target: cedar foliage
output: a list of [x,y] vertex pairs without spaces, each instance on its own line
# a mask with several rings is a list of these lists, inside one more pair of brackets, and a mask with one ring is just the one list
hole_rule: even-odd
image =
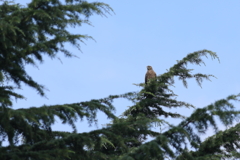
[[[75,57],[63,45],[68,42],[79,48],[79,44],[91,36],[70,33],[67,29],[68,26],[77,27],[84,23],[90,24],[88,18],[94,14],[104,15],[114,11],[106,4],[98,2],[91,3],[81,0],[34,0],[25,7],[8,1],[2,1],[0,8],[0,26],[1,32],[0,37],[1,41],[0,46],[0,79],[1,83],[0,90],[0,139],[1,143],[0,150],[0,160],[44,160],[48,159],[61,160],[102,160],[106,159],[131,160],[161,160],[170,159],[183,160],[195,160],[240,158],[239,152],[239,134],[240,128],[239,124],[224,131],[219,131],[216,121],[216,116],[226,126],[232,125],[239,116],[240,111],[235,109],[232,101],[239,101],[239,95],[231,95],[226,98],[202,108],[197,108],[188,118],[176,113],[166,112],[164,108],[181,107],[194,107],[193,105],[183,101],[177,101],[174,91],[169,88],[174,85],[174,80],[177,76],[187,88],[187,80],[193,78],[200,86],[204,79],[209,80],[214,76],[199,73],[193,74],[191,69],[187,69],[187,64],[204,64],[202,57],[209,56],[214,59],[218,59],[217,54],[208,50],[203,50],[191,53],[178,62],[165,73],[159,75],[156,79],[147,84],[137,84],[143,89],[139,92],[131,92],[120,95],[111,95],[105,98],[69,104],[13,109],[12,104],[13,98],[20,99],[25,97],[15,92],[15,88],[21,88],[25,84],[35,89],[41,96],[45,96],[44,91],[44,86],[32,79],[25,69],[26,64],[36,66],[38,62],[43,62],[44,54],[54,59],[61,53],[68,57]],[[96,115],[98,111],[104,112],[111,122],[101,129],[96,130],[86,133],[78,133],[75,124],[77,120],[86,117],[89,123],[94,123],[97,119]],[[114,107],[111,102],[118,98],[125,98],[134,104],[119,117],[114,116]],[[63,123],[72,126],[73,132],[67,132],[53,131],[51,128],[57,116]],[[216,134],[202,142],[198,133],[204,134],[212,126]],[[183,118],[182,122],[175,126],[164,121],[164,117]],[[152,127],[156,125],[160,127],[168,125],[169,129],[163,132],[152,131]],[[9,146],[2,146],[3,141],[9,141]],[[146,142],[149,135],[154,139]]]

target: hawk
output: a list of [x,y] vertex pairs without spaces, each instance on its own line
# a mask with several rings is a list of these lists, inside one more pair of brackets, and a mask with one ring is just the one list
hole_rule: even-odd
[[147,66],[147,72],[145,76],[145,84],[147,84],[150,79],[155,78],[156,78],[156,74],[152,68],[151,66]]

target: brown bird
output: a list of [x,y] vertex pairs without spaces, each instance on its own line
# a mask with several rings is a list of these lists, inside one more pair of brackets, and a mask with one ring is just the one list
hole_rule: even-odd
[[147,72],[145,76],[145,84],[147,84],[150,79],[155,78],[156,78],[156,74],[152,68],[151,66],[147,66]]

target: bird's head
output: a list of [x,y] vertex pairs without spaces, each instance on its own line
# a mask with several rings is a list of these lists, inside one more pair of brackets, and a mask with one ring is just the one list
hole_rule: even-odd
[[152,67],[151,66],[147,66],[147,70],[152,70]]

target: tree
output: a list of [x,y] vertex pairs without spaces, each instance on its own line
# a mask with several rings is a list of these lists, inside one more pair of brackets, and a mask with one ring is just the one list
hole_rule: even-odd
[[[37,108],[33,107],[25,109],[11,109],[12,98],[24,98],[24,96],[17,93],[15,88],[21,88],[23,83],[35,89],[43,97],[45,88],[30,77],[24,68],[28,64],[36,65],[44,60],[42,55],[47,55],[54,59],[61,52],[68,57],[74,57],[74,55],[64,48],[64,43],[68,42],[79,48],[79,42],[91,37],[84,35],[74,35],[67,31],[66,26],[79,26],[84,23],[90,24],[88,19],[92,14],[104,15],[114,11],[105,3],[90,3],[80,0],[67,0],[63,2],[58,0],[34,0],[26,7],[6,1],[1,4],[0,9],[1,18],[0,23],[1,32],[0,63],[1,74],[0,79],[2,83],[0,99],[1,104],[0,121],[0,132],[1,142],[8,140],[10,146],[0,148],[0,156],[2,160],[44,160],[48,159],[61,160],[70,160],[81,159],[85,160],[106,159],[149,159],[153,160],[176,159],[184,159],[188,160],[240,158],[239,151],[239,124],[225,131],[219,131],[215,117],[219,117],[225,126],[233,124],[235,119],[239,117],[239,111],[234,108],[232,101],[239,101],[239,95],[231,95],[208,106],[196,109],[191,116],[185,117],[176,113],[166,112],[163,108],[180,107],[195,107],[191,104],[176,100],[177,95],[170,88],[174,83],[174,78],[179,78],[187,87],[187,79],[194,78],[200,86],[204,79],[209,80],[213,75],[198,74],[191,74],[192,69],[187,68],[188,63],[199,65],[203,63],[202,56],[209,56],[214,59],[218,59],[216,53],[208,50],[202,50],[189,54],[166,72],[147,84],[137,84],[143,89],[139,92],[131,92],[120,95],[110,95],[109,97],[82,102],[61,105],[43,106]],[[112,121],[103,128],[86,133],[76,133],[75,120],[86,117],[89,123],[93,123],[97,118],[95,113],[99,110],[104,112]],[[114,108],[112,101],[118,98],[124,98],[134,103],[121,117],[117,117],[113,114]],[[65,124],[69,124],[75,130],[71,132],[52,131],[52,126],[55,122],[56,115]],[[198,133],[205,133],[211,125],[214,129],[216,134],[202,142]],[[176,126],[168,124],[161,116],[185,119]],[[152,131],[152,126],[157,124],[159,127],[167,125],[169,129],[163,132]],[[149,135],[154,139],[146,142]]]

